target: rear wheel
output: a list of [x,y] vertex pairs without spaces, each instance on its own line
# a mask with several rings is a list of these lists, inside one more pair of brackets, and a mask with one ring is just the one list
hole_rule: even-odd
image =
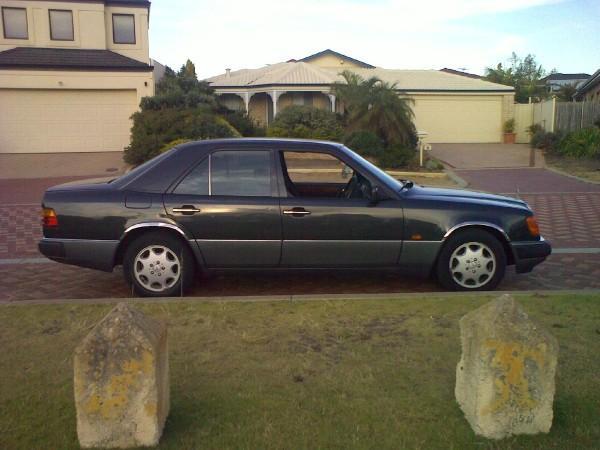
[[163,232],[149,232],[137,238],[128,245],[123,258],[123,267],[125,279],[133,288],[136,293],[141,296],[158,297],[179,296],[193,285],[195,266],[193,256],[189,248],[179,238]]
[[473,229],[457,232],[448,239],[439,256],[436,269],[438,280],[443,287],[449,290],[463,290],[467,291],[490,290],[495,289],[504,276],[506,267],[506,256],[502,245],[495,236],[486,231]]

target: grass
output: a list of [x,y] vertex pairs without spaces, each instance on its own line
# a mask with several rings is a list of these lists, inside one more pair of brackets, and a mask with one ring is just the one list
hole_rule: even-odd
[[[460,356],[458,320],[462,315],[487,301],[491,297],[429,295],[425,297],[375,300],[251,303],[212,303],[186,302],[139,304],[144,312],[168,321],[171,377],[171,410],[160,446],[165,449],[315,448],[514,449],[557,449],[596,448],[600,439],[600,295],[520,295],[520,302],[533,318],[551,330],[561,343],[554,422],[550,434],[515,437],[496,442],[474,436],[454,399],[455,366]],[[0,368],[0,449],[78,449],[72,394],[72,356],[74,348],[96,322],[106,314],[111,305],[62,305],[22,306],[0,306],[0,341],[3,351]]]
[[594,158],[581,158],[563,157],[546,153],[545,158],[547,165],[560,171],[595,182],[600,182],[600,159]]

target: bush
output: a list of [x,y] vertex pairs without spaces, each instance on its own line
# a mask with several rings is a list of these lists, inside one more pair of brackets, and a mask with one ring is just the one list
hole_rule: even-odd
[[406,168],[414,163],[417,154],[417,150],[398,144],[394,144],[384,150],[379,158],[379,165],[384,168],[398,169],[399,168]]
[[267,136],[274,137],[283,137],[313,139],[340,141],[343,135],[343,129],[335,113],[325,110],[309,106],[295,106],[288,107],[280,112],[267,130]]
[[555,152],[559,150],[560,144],[564,137],[564,133],[559,131],[554,133],[552,132],[546,132],[542,129],[540,129],[534,133],[531,138],[530,145],[532,148],[543,149],[549,152]]
[[580,158],[600,158],[600,128],[585,128],[580,130],[570,133],[560,142],[559,151],[561,155]]
[[255,122],[243,111],[232,111],[225,108],[223,112],[224,117],[243,137],[256,137],[265,136],[266,131],[264,128],[257,126]]
[[365,157],[374,157],[379,158],[384,150],[383,142],[374,132],[361,130],[353,132],[345,138],[344,142],[347,147]]
[[515,119],[513,118],[506,120],[503,125],[503,129],[504,133],[513,133],[515,128]]
[[131,143],[125,150],[124,158],[127,163],[137,165],[159,154],[163,146],[178,139],[185,139],[190,140],[235,137],[240,137],[240,133],[223,118],[214,114],[209,108],[194,108],[192,109],[165,109],[140,111],[133,114],[133,126],[131,130]]
[[179,145],[184,144],[191,141],[192,140],[184,138],[180,138],[172,141],[166,144],[159,149],[159,153],[164,153]]

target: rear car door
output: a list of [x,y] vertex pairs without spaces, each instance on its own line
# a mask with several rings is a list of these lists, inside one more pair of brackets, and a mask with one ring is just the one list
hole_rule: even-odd
[[[279,151],[280,191],[285,192],[281,199],[283,231],[282,266],[293,267],[347,267],[392,266],[397,264],[402,244],[403,222],[403,211],[399,200],[390,198],[377,202],[372,202],[370,196],[372,187],[377,182],[366,174],[358,171],[332,153],[316,150],[304,151]],[[355,176],[361,183],[352,193],[344,190],[355,181]]]
[[267,267],[278,266],[280,261],[282,232],[273,156],[273,152],[266,148],[227,148],[213,151],[186,174],[164,197],[164,204],[167,214],[185,229],[190,231],[201,251],[207,267]]

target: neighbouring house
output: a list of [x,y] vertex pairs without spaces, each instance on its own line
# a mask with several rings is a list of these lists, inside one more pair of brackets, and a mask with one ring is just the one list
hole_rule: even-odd
[[0,131],[0,153],[90,152],[101,151],[122,151],[129,142],[131,123],[130,117],[138,108],[141,98],[154,94],[153,68],[150,64],[148,34],[150,3],[146,0],[0,0]]
[[576,100],[594,102],[600,103],[600,69],[597,71],[583,83],[579,87],[576,92],[574,96]]
[[399,94],[414,99],[413,107],[417,129],[428,133],[427,141],[433,143],[502,142],[502,124],[508,119],[513,117],[514,103],[514,88],[466,76],[438,70],[394,70],[380,68],[330,50],[326,50],[302,59],[268,65],[257,69],[228,70],[223,74],[206,79],[228,107],[235,110],[246,110],[252,118],[263,125],[268,125],[279,111],[290,105],[311,105],[340,112],[344,106],[338,104],[331,90],[331,83],[342,80],[339,74],[347,69],[357,73],[365,78],[376,76],[387,82],[395,83]]
[[586,81],[590,76],[589,74],[581,73],[570,74],[558,73],[553,73],[540,79],[540,83],[544,85],[547,91],[548,92],[553,93],[559,91],[563,86],[570,85],[576,88]]

